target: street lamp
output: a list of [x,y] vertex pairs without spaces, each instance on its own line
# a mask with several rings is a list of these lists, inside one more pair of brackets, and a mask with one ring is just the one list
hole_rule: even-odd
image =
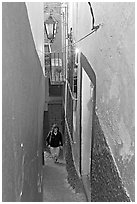
[[57,32],[57,23],[58,23],[52,15],[50,12],[50,15],[47,20],[46,20],[44,24],[46,33],[47,35],[47,37],[50,41],[52,43],[54,39]]

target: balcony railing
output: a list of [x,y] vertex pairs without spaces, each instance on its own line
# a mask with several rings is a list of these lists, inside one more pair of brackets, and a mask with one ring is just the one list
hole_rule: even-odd
[[65,76],[64,78],[65,71],[63,65],[63,53],[46,53],[45,56],[45,68],[46,74],[47,72],[50,79],[51,84],[63,84],[64,80]]

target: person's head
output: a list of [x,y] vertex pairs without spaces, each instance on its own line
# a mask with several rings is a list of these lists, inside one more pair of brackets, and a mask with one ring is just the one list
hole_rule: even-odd
[[52,128],[53,133],[54,132],[58,132],[59,130],[59,126],[58,128],[57,124],[54,124]]

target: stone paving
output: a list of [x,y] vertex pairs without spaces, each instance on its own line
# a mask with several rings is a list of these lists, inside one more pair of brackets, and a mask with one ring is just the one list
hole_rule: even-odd
[[87,202],[86,199],[85,194],[83,193],[76,193],[70,185],[68,184],[67,179],[67,174],[65,162],[63,159],[59,159],[57,163],[54,163],[49,153],[47,152],[46,151],[44,156],[45,160],[45,164],[43,168],[43,202]]

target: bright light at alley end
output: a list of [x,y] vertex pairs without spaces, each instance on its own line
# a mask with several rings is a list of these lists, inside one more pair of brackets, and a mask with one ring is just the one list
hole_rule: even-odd
[[57,32],[57,23],[58,23],[53,17],[51,13],[50,15],[46,21],[44,22],[46,34],[47,34],[47,37],[50,41],[52,43],[54,39]]

